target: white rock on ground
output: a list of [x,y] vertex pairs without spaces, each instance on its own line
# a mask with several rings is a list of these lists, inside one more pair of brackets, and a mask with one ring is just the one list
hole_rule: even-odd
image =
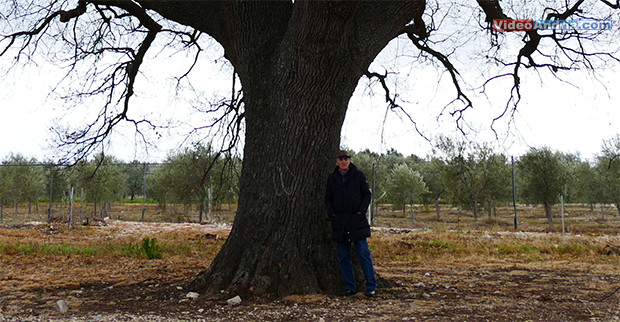
[[63,314],[67,312],[68,310],[68,305],[66,301],[64,300],[58,300],[56,303],[56,307],[59,312]]
[[232,305],[237,305],[241,303],[242,301],[240,297],[241,296],[236,296],[232,298],[227,300],[227,304]]
[[186,294],[186,297],[191,299],[195,299],[199,297],[199,293],[194,292],[190,292]]

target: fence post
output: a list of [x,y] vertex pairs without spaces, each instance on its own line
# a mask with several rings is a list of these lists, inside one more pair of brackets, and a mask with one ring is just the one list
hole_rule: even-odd
[[144,163],[143,168],[143,194],[142,211],[141,218],[143,222],[145,218],[145,214],[146,208],[145,210],[146,194],[146,179],[147,167],[146,163]]
[[74,197],[74,187],[71,187],[69,200],[70,204],[69,215],[68,225],[68,229],[70,230],[72,225],[73,205]]
[[369,214],[369,223],[373,225],[375,218],[376,200],[376,164],[374,160],[372,163],[372,181],[371,202],[371,206]]
[[52,217],[53,197],[53,167],[51,164],[49,167],[49,199],[48,218],[48,223],[50,222]]
[[514,156],[511,156],[512,174],[512,180],[513,196],[513,200],[514,220],[514,230],[518,229],[517,213],[517,209],[516,200],[517,200],[516,195],[516,184],[515,171],[514,160]]
[[565,213],[564,200],[564,196],[562,195],[560,196],[561,202],[561,216],[562,234],[562,242],[564,242],[565,238]]
[[209,222],[213,222],[212,202],[212,189],[210,186],[208,189],[208,216],[207,214],[208,220]]

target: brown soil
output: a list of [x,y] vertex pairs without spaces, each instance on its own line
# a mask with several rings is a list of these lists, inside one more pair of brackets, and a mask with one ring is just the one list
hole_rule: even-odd
[[[0,226],[0,320],[48,320],[52,319],[101,320],[192,320],[227,321],[235,320],[308,321],[445,320],[464,321],[542,320],[563,321],[587,320],[602,321],[620,320],[620,256],[603,252],[604,246],[620,246],[620,220],[610,214],[605,222],[596,222],[597,212],[578,226],[574,220],[563,242],[557,226],[550,230],[537,225],[538,215],[523,218],[524,222],[531,221],[529,231],[509,229],[510,217],[482,220],[480,229],[467,228],[467,216],[459,212],[458,220],[446,213],[444,219],[433,221],[434,212],[419,216],[417,223],[411,223],[409,217],[384,210],[376,221],[389,228],[376,228],[371,239],[377,272],[384,280],[375,298],[367,298],[362,293],[346,299],[333,294],[292,295],[285,298],[245,298],[240,305],[228,305],[225,299],[189,298],[186,287],[192,278],[208,265],[228,234],[229,226],[210,224],[143,223],[108,220],[106,226],[80,227],[68,231],[62,226],[46,224],[28,225],[13,223]],[[156,237],[158,241],[174,247],[175,251],[165,250],[162,259],[148,259],[135,256],[120,256],[118,252],[92,255],[35,251],[31,253],[6,245],[71,245],[76,246],[138,244],[146,236]],[[67,313],[59,313],[55,305],[58,300],[65,300],[70,307]],[[434,227],[441,223],[450,229]]]

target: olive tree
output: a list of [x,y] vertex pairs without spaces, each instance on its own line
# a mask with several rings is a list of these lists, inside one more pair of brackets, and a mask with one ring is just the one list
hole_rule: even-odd
[[455,142],[448,138],[443,138],[437,146],[443,153],[447,168],[443,173],[445,182],[453,203],[462,207],[472,210],[475,228],[478,224],[478,210],[483,204],[488,208],[489,216],[497,203],[508,199],[510,188],[510,176],[505,155],[493,153],[492,149],[486,144]]
[[532,148],[518,160],[517,166],[519,170],[519,180],[520,184],[519,189],[520,195],[525,201],[536,204],[542,204],[550,226],[553,226],[553,215],[552,208],[559,200],[560,196],[564,193],[566,184],[569,179],[569,174],[567,166],[562,159],[563,157],[561,153],[552,151],[547,147],[541,148]]
[[6,186],[5,197],[7,201],[12,202],[15,208],[15,214],[18,215],[18,203],[28,203],[28,213],[31,213],[33,203],[38,208],[38,201],[39,197],[43,196],[45,187],[43,168],[39,165],[37,160],[33,158],[28,158],[20,154],[10,154],[3,163],[4,169],[3,173],[4,181]]
[[599,202],[615,203],[619,216],[620,214],[620,134],[612,138],[604,141],[601,153],[597,158],[596,173],[597,173],[596,178],[602,189],[600,197],[603,199]]
[[412,204],[419,200],[422,195],[427,192],[427,189],[421,173],[404,164],[400,164],[392,170],[388,179],[387,190],[388,199],[392,202],[395,207],[400,207],[405,213],[407,204]]
[[441,211],[440,204],[441,200],[446,198],[449,186],[446,181],[451,181],[450,177],[445,173],[449,170],[446,163],[440,158],[433,156],[428,161],[421,164],[421,171],[427,190],[427,196],[434,201],[436,214],[438,220],[441,220]]
[[127,164],[122,167],[126,178],[127,185],[124,193],[127,193],[132,201],[135,199],[136,195],[141,195],[144,191],[144,183],[147,169],[146,165],[135,160]]
[[101,206],[100,217],[105,217],[106,210],[106,206],[111,205],[111,202],[120,200],[125,189],[127,180],[120,165],[120,161],[112,157],[99,154],[93,160],[80,162],[76,166],[72,168],[73,183],[76,187],[83,188],[85,192],[85,201],[93,202],[93,217],[97,217],[98,204]]

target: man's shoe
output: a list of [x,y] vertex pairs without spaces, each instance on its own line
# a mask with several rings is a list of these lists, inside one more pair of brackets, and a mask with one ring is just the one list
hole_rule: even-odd
[[349,297],[354,295],[358,292],[346,289],[344,291],[340,293],[340,296],[344,296]]
[[365,296],[370,297],[375,297],[376,293],[376,291],[374,290],[368,290],[365,292]]

